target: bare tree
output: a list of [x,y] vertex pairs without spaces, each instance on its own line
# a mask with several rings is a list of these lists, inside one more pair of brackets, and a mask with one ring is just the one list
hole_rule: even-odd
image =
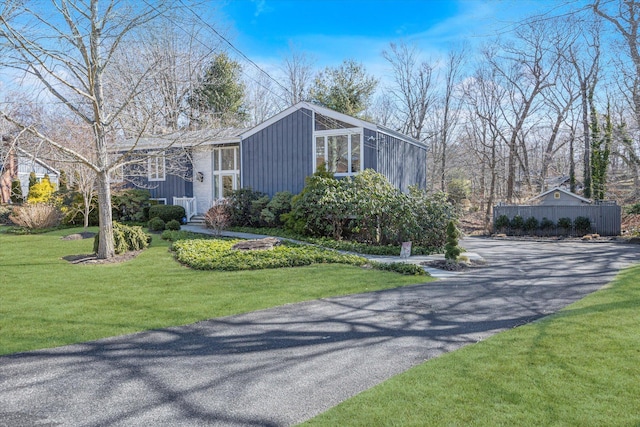
[[392,67],[394,84],[389,90],[390,95],[394,98],[398,111],[397,119],[401,126],[399,130],[417,140],[423,140],[428,111],[432,108],[436,98],[436,93],[432,85],[433,66],[425,62],[419,62],[420,51],[414,46],[410,47],[403,43],[399,44],[391,43],[388,51],[383,51],[382,55]]
[[285,81],[284,90],[282,96],[283,100],[288,104],[285,108],[298,103],[298,102],[308,100],[310,87],[312,83],[314,74],[313,67],[313,61],[309,55],[304,52],[299,50],[291,42],[289,45],[289,55],[283,59],[281,70],[284,75]]
[[[117,141],[123,130],[117,126],[123,113],[142,92],[148,79],[157,72],[158,60],[149,64],[139,63],[137,68],[123,70],[116,59],[120,56],[131,56],[130,51],[140,46],[140,33],[158,23],[168,14],[191,13],[188,7],[165,1],[148,3],[111,0],[60,0],[48,4],[41,2],[25,4],[19,2],[17,18],[10,19],[4,14],[0,14],[0,37],[9,47],[3,61],[5,65],[23,72],[39,83],[49,94],[51,103],[57,103],[68,110],[91,129],[91,157],[68,147],[49,133],[27,125],[3,108],[0,113],[5,119],[93,170],[96,174],[99,209],[100,241],[97,256],[101,258],[112,258],[115,254],[114,250],[111,205],[111,172],[131,159],[127,156],[133,149],[115,157],[111,154],[118,149]],[[149,114],[144,120],[150,124],[155,117]],[[121,96],[115,98],[105,94],[113,95],[118,90]]]

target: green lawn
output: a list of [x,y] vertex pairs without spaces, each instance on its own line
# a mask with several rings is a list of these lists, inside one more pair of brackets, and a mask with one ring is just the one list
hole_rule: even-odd
[[387,381],[347,401],[307,423],[312,426],[616,426],[640,426],[640,265],[621,273],[611,285],[570,306],[553,316],[497,335],[484,341],[429,361]]
[[110,265],[74,265],[62,260],[62,256],[91,253],[93,240],[63,241],[59,237],[82,230],[74,229],[36,235],[19,236],[0,233],[0,354],[50,347],[144,330],[192,323],[200,320],[262,309],[294,302],[390,288],[433,280],[424,276],[403,276],[399,274],[338,264],[314,265],[306,267],[234,272],[195,271],[178,264],[168,251],[168,245],[156,235],[151,247],[131,261]]

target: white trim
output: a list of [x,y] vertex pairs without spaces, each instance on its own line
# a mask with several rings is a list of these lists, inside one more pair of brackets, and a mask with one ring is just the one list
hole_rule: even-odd
[[167,198],[149,198],[150,201],[164,202],[163,203],[159,203],[157,204],[162,204],[167,205]]
[[[313,171],[317,170],[317,137],[322,137],[324,142],[324,150],[325,165],[328,161],[328,138],[332,136],[346,136],[347,138],[348,172],[333,172],[334,176],[338,177],[353,176],[363,171],[364,167],[363,156],[364,158],[364,130],[361,128],[350,128],[348,129],[339,129],[318,131],[313,133],[312,144],[312,150],[313,154],[312,159]],[[360,163],[358,171],[354,172],[352,170],[352,136],[358,135],[359,139],[359,157]]]
[[558,191],[563,193],[569,196],[577,199],[583,202],[584,203],[590,204],[593,202],[590,200],[582,197],[578,195],[564,189],[560,187],[554,187],[528,200],[527,202],[533,201],[542,198],[547,195],[553,192]]
[[[164,151],[157,154],[158,155],[153,155],[148,158],[148,181],[153,182],[166,181],[166,157]],[[162,173],[160,177],[160,160],[161,158],[161,171]]]

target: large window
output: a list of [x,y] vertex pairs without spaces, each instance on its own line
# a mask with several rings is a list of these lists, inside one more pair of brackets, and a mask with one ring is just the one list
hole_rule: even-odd
[[230,195],[232,191],[237,190],[240,186],[239,178],[240,174],[239,167],[239,152],[238,147],[213,148],[212,166],[213,174],[213,195],[214,199],[221,199]]
[[361,133],[356,131],[348,132],[344,130],[334,131],[316,132],[314,149],[315,153],[315,162],[314,169],[324,163],[328,172],[332,172],[337,176],[344,176],[356,174],[362,170],[362,154]]
[[148,177],[149,181],[163,181],[166,179],[165,170],[165,153],[160,154],[155,156],[150,157],[148,161]]

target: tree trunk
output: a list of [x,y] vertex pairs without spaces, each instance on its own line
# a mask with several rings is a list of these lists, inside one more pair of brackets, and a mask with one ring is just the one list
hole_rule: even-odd
[[111,203],[111,192],[109,176],[107,172],[102,171],[97,174],[98,199],[99,211],[99,224],[100,228],[99,237],[99,243],[97,255],[98,259],[107,259],[115,256],[112,216]]

